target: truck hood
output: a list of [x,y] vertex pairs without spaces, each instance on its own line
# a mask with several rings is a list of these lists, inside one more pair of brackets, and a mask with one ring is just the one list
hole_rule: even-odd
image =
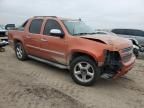
[[119,50],[124,48],[131,47],[132,46],[132,42],[128,39],[116,36],[106,35],[101,35],[97,34],[99,35],[95,34],[97,35],[91,35],[79,36],[82,38],[88,39],[94,41],[102,43],[109,45],[110,45],[114,48],[119,49]]

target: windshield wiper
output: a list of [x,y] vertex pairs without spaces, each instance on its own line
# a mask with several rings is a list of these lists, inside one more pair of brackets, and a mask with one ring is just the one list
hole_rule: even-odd
[[91,33],[78,33],[76,34],[72,34],[75,35],[86,35]]
[[98,34],[95,32],[91,33],[88,33],[92,35],[93,34]]

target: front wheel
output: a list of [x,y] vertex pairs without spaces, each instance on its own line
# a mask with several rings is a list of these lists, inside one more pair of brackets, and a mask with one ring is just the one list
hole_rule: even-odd
[[70,69],[72,78],[76,83],[84,86],[89,86],[94,84],[97,78],[99,78],[100,74],[100,72],[96,64],[93,60],[86,56],[80,56],[82,57],[78,57],[73,60],[72,61],[70,65]]
[[15,50],[16,56],[19,60],[23,60],[22,61],[27,59],[27,55],[22,44],[22,43],[19,42],[15,44]]

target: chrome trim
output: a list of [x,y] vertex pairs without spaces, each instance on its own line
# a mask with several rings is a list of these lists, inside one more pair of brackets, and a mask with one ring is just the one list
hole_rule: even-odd
[[39,58],[31,55],[28,55],[28,57],[36,60],[44,63],[49,64],[56,67],[63,69],[69,69],[69,66],[64,65],[53,62]]
[[[92,65],[90,63],[86,62],[78,62],[74,67],[74,75],[76,78],[78,80],[85,83],[86,82],[87,82],[91,81],[94,77],[95,73],[94,75],[94,69]],[[89,70],[90,69],[92,70]],[[88,76],[90,77],[87,77]]]
[[65,54],[63,53],[51,50],[44,49],[39,47],[37,47],[30,45],[27,44],[26,46],[29,47],[41,50],[46,51],[52,53],[59,54],[57,55],[65,56]]
[[8,39],[8,37],[0,37],[0,39]]

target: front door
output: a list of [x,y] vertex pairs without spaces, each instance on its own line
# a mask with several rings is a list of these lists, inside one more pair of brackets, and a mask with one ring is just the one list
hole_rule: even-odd
[[46,22],[43,33],[43,36],[41,40],[44,42],[41,43],[42,53],[43,57],[48,60],[59,63],[64,64],[66,64],[66,53],[68,45],[67,44],[66,37],[60,38],[62,37],[58,36],[50,35],[50,30],[55,29],[59,29],[62,33],[63,31],[60,24],[55,20],[53,19],[48,19]]

